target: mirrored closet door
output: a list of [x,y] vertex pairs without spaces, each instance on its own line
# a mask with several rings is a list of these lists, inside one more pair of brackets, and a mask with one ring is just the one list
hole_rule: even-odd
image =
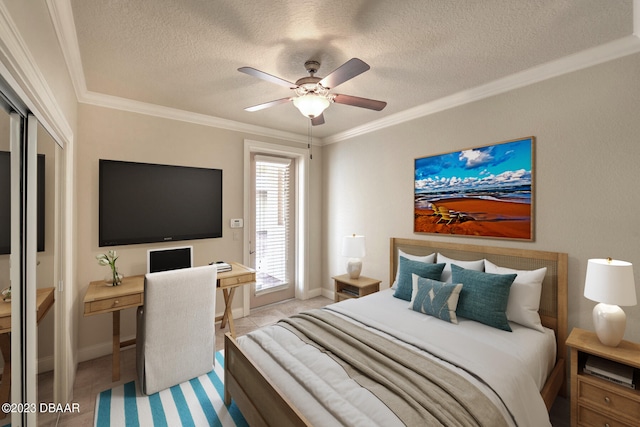
[[[19,353],[13,352],[12,343],[14,337],[21,339],[20,322],[15,322],[15,311],[13,301],[19,302],[19,286],[14,285],[20,281],[20,253],[19,247],[20,233],[14,229],[15,222],[19,224],[20,208],[20,152],[23,136],[24,117],[16,111],[5,97],[0,95],[0,175],[0,318],[0,370],[2,377],[0,381],[0,398],[1,404],[14,401],[11,396],[12,382],[20,381],[20,376],[12,375],[12,369],[20,365],[21,360]],[[8,417],[15,424],[10,414],[3,411],[0,415],[2,423],[6,422]],[[12,388],[20,390],[20,386]],[[16,255],[12,256],[12,249]]]
[[[43,402],[54,402],[55,314],[56,285],[60,279],[61,263],[60,229],[61,219],[61,148],[31,114],[0,86],[0,159],[0,373],[0,403],[28,402],[31,406]],[[0,413],[0,425],[9,422],[13,425],[35,425],[47,421],[36,405],[33,411],[16,411],[9,414]]]
[[[37,132],[37,212],[36,217],[37,229],[36,294],[37,368],[38,379],[37,386],[37,402],[54,403],[54,362],[56,335],[54,308],[56,304],[55,299],[55,290],[61,278],[61,239],[60,234],[61,214],[61,185],[60,166],[62,149],[39,122]],[[56,414],[38,413],[38,425]]]

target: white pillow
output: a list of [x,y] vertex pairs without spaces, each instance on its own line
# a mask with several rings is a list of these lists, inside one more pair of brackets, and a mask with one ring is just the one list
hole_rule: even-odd
[[441,281],[444,282],[451,283],[452,279],[451,265],[452,263],[461,267],[469,270],[482,271],[484,270],[484,259],[473,261],[462,261],[449,258],[445,256],[440,253],[437,253],[437,264],[446,263],[441,276]]
[[399,260],[400,256],[410,260],[428,263],[434,263],[437,254],[433,253],[425,256],[423,256],[408,254],[399,249],[398,250],[398,257],[396,262],[397,266],[396,274],[395,277],[393,285],[392,283],[392,288],[395,289],[397,285],[398,279],[399,266],[400,264]]
[[519,324],[529,328],[544,332],[540,317],[538,312],[539,308],[543,281],[547,271],[546,267],[535,270],[517,270],[498,266],[485,259],[485,271],[489,273],[500,274],[509,274],[516,273],[517,275],[511,287],[507,305],[506,315],[508,320]]

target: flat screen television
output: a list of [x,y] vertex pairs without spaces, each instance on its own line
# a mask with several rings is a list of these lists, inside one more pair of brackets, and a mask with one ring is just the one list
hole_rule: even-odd
[[[10,158],[10,152],[4,151],[0,151],[0,255],[11,253],[11,181]],[[41,252],[45,250],[45,154],[38,154],[37,161],[37,251]]]
[[99,246],[110,246],[211,238],[222,237],[222,170],[215,169],[119,161],[100,159],[99,164]]
[[181,247],[177,247],[158,249],[149,249],[147,252],[147,273],[152,273],[180,269],[189,268],[193,266],[193,246],[183,246]]

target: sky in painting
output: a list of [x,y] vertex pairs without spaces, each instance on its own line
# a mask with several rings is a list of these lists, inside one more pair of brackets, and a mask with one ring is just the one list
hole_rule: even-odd
[[423,158],[415,160],[415,182],[416,190],[435,191],[453,187],[462,188],[474,187],[501,186],[513,184],[531,184],[531,168],[532,138],[527,138],[520,140]]

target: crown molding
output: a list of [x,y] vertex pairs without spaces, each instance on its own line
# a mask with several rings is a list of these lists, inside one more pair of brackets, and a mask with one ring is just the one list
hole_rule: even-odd
[[[640,38],[634,35],[630,35],[617,40],[564,57],[494,81],[483,85],[432,101],[346,131],[320,139],[314,138],[314,144],[327,145],[376,131],[503,93],[629,55],[640,52]],[[188,122],[269,137],[277,138],[300,143],[308,143],[308,136],[247,124],[196,113],[90,92],[85,89],[79,97],[79,101],[100,106]]]
[[[308,144],[308,136],[289,132],[281,131],[187,111],[89,91],[86,85],[73,14],[70,0],[47,0],[54,27],[59,39],[62,51],[71,77],[78,102],[104,107],[197,124],[229,130],[253,134],[259,136],[276,138],[297,143]],[[313,137],[313,145],[319,145],[321,140]]]
[[75,23],[70,0],[46,0],[52,20],[53,25],[59,41],[65,62],[76,94],[76,98],[80,99],[82,94],[86,93],[87,89],[77,36],[75,30]]
[[[564,57],[494,81],[477,87],[450,95],[386,117],[346,131],[324,138],[323,145],[331,144],[426,116],[523,87],[565,74],[640,52],[640,39],[634,35],[630,35],[617,40]],[[635,1],[640,4],[640,0]]]
[[[633,34],[523,71],[474,88],[453,94],[324,138],[313,138],[313,145],[327,145],[359,136],[503,93],[629,55],[640,52],[640,0],[633,0]],[[47,0],[73,82],[79,102],[182,121],[301,143],[308,143],[308,136],[243,123],[206,115],[90,92],[86,88],[70,2],[70,0]]]
[[2,74],[28,108],[59,145],[73,142],[73,132],[68,122],[37,63],[31,54],[19,32],[4,3],[0,3],[0,57],[4,62],[2,69],[6,75]]
[[[280,139],[304,144],[308,144],[308,136],[239,122],[198,113],[123,98],[89,91],[85,91],[80,97],[79,102],[92,105],[126,111],[196,124],[213,127],[255,135]],[[321,141],[318,139],[314,139],[314,144],[316,145]]]

